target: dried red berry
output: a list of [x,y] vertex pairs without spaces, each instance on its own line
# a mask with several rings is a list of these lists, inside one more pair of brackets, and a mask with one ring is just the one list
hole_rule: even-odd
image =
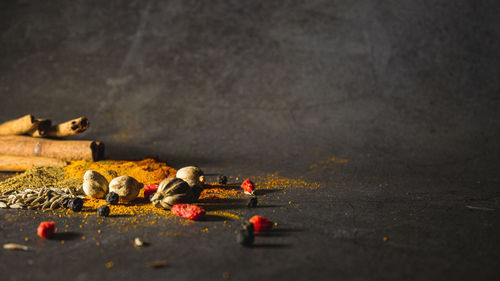
[[246,193],[253,194],[254,190],[255,190],[255,186],[253,182],[250,179],[246,179],[241,185],[241,187],[244,191]]
[[175,204],[171,209],[172,213],[187,219],[196,220],[200,219],[205,214],[205,210],[202,207],[190,204]]
[[254,216],[248,221],[251,223],[253,223],[255,232],[258,232],[271,229],[273,225],[273,222],[270,220],[261,216]]
[[159,186],[158,184],[149,184],[144,187],[144,198],[148,200],[149,200],[150,196],[154,194],[157,190]]
[[43,238],[50,238],[54,232],[55,228],[55,222],[41,222],[37,229],[37,235]]

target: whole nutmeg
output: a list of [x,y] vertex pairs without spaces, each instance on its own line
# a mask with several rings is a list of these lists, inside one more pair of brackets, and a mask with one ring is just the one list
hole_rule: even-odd
[[121,176],[113,179],[109,184],[109,191],[117,194],[121,200],[127,201],[131,201],[135,199],[139,194],[140,190],[143,186],[143,184],[138,182],[137,180],[129,176]]
[[156,193],[151,197],[151,201],[154,206],[159,208],[170,209],[173,205],[181,203],[190,203],[196,200],[193,196],[192,190],[188,183],[181,179],[172,177],[170,178],[165,178],[160,184]]
[[104,198],[108,191],[108,182],[105,177],[93,170],[89,170],[85,172],[83,179],[83,183],[82,187],[85,194],[93,198]]
[[179,178],[185,181],[192,187],[197,185],[202,187],[205,181],[205,177],[203,172],[199,167],[193,166],[188,166],[182,168],[178,170],[176,174],[176,178]]

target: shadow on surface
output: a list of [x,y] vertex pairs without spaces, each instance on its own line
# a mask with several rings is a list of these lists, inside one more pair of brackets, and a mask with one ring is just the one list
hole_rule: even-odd
[[247,208],[247,199],[227,198],[229,199],[213,198],[206,198],[198,201],[200,204],[202,206],[208,211],[226,210]]
[[295,229],[289,228],[280,228],[278,229],[273,229],[265,231],[256,232],[255,235],[256,236],[266,237],[279,236],[288,236],[293,232],[301,232],[305,230],[303,229],[298,229],[300,228]]
[[291,232],[302,232],[306,230],[302,228],[275,228],[277,229],[273,229],[272,232],[278,232],[282,233]]
[[204,203],[206,204],[199,204],[207,211],[213,211],[230,210],[247,208],[246,203],[239,204],[233,203],[218,203],[208,204]]
[[283,232],[279,233],[281,232],[265,231],[267,232],[260,232],[253,234],[257,237],[283,237],[288,236],[291,234],[289,233]]
[[260,244],[255,244],[251,247],[253,248],[257,248],[274,249],[281,249],[292,248],[292,244],[284,244],[266,243],[258,243]]
[[222,198],[206,198],[198,200],[199,203],[206,204],[245,204],[247,201],[247,199],[233,198],[224,199]]
[[256,204],[258,205],[254,208],[278,208],[283,206],[285,205],[262,205]]
[[204,216],[202,220],[205,221],[224,221],[229,220],[229,219],[223,216],[221,216],[208,214]]
[[254,192],[254,194],[258,196],[260,195],[264,195],[272,193],[275,193],[280,191],[283,189],[274,188],[272,189],[256,189]]
[[50,239],[52,240],[56,240],[60,241],[65,240],[73,240],[78,239],[81,235],[80,233],[74,232],[57,232],[59,233],[54,233]]

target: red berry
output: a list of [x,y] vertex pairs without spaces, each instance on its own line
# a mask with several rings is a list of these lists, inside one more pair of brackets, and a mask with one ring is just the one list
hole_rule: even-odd
[[253,223],[255,232],[258,232],[271,229],[273,225],[273,222],[270,220],[261,216],[254,216],[248,221],[251,223]]
[[190,204],[175,204],[171,209],[172,213],[173,213],[184,218],[192,220],[197,220],[201,218],[205,213],[205,211],[202,207]]
[[37,229],[37,235],[43,238],[50,238],[54,232],[55,228],[55,222],[41,222]]
[[149,199],[152,194],[156,193],[157,190],[159,186],[158,184],[149,184],[144,187],[144,197],[145,199]]
[[246,179],[241,185],[241,187],[244,191],[245,193],[249,193],[253,194],[254,189],[255,191],[255,186],[253,182],[249,179]]

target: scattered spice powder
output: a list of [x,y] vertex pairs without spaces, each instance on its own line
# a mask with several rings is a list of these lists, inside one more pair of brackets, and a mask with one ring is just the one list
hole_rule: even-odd
[[209,211],[211,212],[207,212],[207,215],[213,216],[224,217],[225,219],[232,220],[237,220],[241,218],[237,215],[229,212],[219,211]]
[[240,191],[228,188],[221,187],[218,185],[207,185],[201,194],[199,198],[200,200],[213,199],[222,199],[237,198],[241,195]]
[[[151,203],[147,201],[143,198],[138,198],[131,202],[121,202],[116,205],[109,205],[110,209],[110,213],[109,217],[119,217],[136,216],[140,216],[153,214],[157,214],[174,217],[169,211],[154,207]],[[84,202],[84,210],[93,211],[97,210],[98,207],[106,204],[106,201],[103,199],[96,199],[88,197],[85,197]],[[141,197],[143,196],[140,194]]]
[[261,189],[274,189],[297,188],[303,188],[313,190],[320,188],[320,184],[317,182],[309,182],[301,178],[296,179],[283,177],[280,177],[278,172],[270,174],[264,177],[258,177],[256,183],[256,190]]
[[319,167],[325,166],[332,163],[337,164],[344,164],[349,162],[349,160],[344,158],[340,158],[332,156],[330,158],[316,162],[310,165],[310,169],[321,168]]

